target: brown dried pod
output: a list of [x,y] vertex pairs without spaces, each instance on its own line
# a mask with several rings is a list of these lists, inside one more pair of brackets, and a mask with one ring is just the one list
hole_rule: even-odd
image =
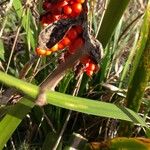
[[47,48],[51,48],[52,47],[62,39],[65,35],[68,30],[74,25],[80,24],[80,22],[78,22],[82,19],[62,19],[57,21],[56,21],[53,23],[49,25],[40,32],[39,37],[38,44],[39,44],[38,46],[45,49]]

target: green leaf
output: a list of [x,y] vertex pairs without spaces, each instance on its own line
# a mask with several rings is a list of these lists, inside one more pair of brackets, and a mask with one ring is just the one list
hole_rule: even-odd
[[11,136],[12,134],[21,122],[24,117],[29,113],[31,109],[34,105],[34,103],[33,102],[26,99],[22,99],[21,101],[14,106],[9,109],[8,112],[5,116],[0,122],[0,149],[3,149],[4,146]]
[[136,45],[138,40],[139,34],[139,32],[137,31],[134,43],[132,48],[130,52],[127,60],[124,65],[123,70],[121,74],[120,79],[119,87],[122,88],[123,84],[123,83],[125,79],[128,75],[128,72],[131,64],[132,64],[134,56],[135,56],[136,50]]
[[[83,98],[75,97],[57,92],[49,91],[51,92],[47,92],[46,96],[47,98],[47,102],[50,104],[68,109],[88,114],[94,115],[111,118],[124,120],[140,124],[143,126],[147,127],[146,123],[145,123],[141,117],[131,110],[124,107],[117,106],[114,104],[92,100],[87,99]],[[31,109],[33,106],[35,104],[27,99],[25,99],[16,104],[5,117],[1,120],[0,125],[0,148],[2,148],[21,121],[25,116]],[[0,71],[0,82],[14,88],[23,93],[29,97],[33,100],[35,100],[37,96],[39,91],[38,87],[30,83],[21,80],[6,74]]]
[[[110,42],[109,42],[117,26],[118,25],[117,34],[120,34],[120,30],[121,22],[122,22],[121,18],[130,1],[131,0],[110,0],[107,7],[106,11],[103,18],[97,38],[102,44],[105,50],[105,56],[102,61],[101,64],[101,68],[96,77],[96,82],[99,83],[103,81],[106,77],[106,75],[108,72],[111,64],[111,60],[114,52],[112,51],[115,50],[116,45],[117,39],[114,39],[116,42],[114,42],[113,49],[109,48],[111,47]],[[118,35],[113,36],[116,38],[117,38]],[[120,21],[120,26],[119,24]]]
[[[25,30],[27,35],[27,41],[29,49],[30,47],[30,43],[31,45],[31,46],[34,50],[36,45],[35,43],[36,39],[35,38],[36,36],[35,35],[36,31],[34,27],[34,26],[33,22],[32,24],[30,22],[32,22],[32,17],[31,13],[29,9],[27,9],[26,13],[22,12],[27,8],[23,8],[23,5],[22,5],[20,0],[17,0],[13,1],[13,6],[16,11],[16,12],[22,23],[22,25]],[[32,25],[32,29],[31,26],[31,24]]]
[[[76,111],[99,116],[107,117],[124,120],[136,123],[140,123],[141,125],[146,126],[145,122],[142,119],[142,118],[132,111],[124,107],[118,106],[117,106],[114,104],[104,102],[77,97],[72,96],[65,94],[64,94],[57,92],[49,91],[51,92],[47,92],[47,99],[48,103],[53,105]],[[21,80],[13,77],[2,72],[0,72],[0,82],[1,82],[7,85],[15,88],[31,98],[35,100],[38,94],[39,89],[38,87],[34,85]]]
[[99,41],[101,42],[104,48],[105,48],[109,41],[109,40],[111,37],[114,31],[122,16],[127,6],[130,1],[131,0],[110,0],[108,5],[103,19],[102,22],[98,36]]
[[4,47],[3,42],[0,38],[0,59],[4,60]]
[[73,78],[73,74],[69,72],[63,79],[60,83],[59,88],[59,90],[58,91],[62,93],[65,93],[72,78]]

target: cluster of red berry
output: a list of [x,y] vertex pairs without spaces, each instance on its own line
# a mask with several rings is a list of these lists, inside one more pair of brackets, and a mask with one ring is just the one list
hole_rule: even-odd
[[83,4],[85,0],[60,0],[56,2],[51,2],[50,0],[46,0],[43,4],[43,9],[47,12],[41,16],[41,21],[43,25],[46,25],[52,23],[57,20],[62,19],[75,17],[79,16],[82,11],[83,11],[82,4]]
[[80,61],[85,67],[84,71],[85,71],[88,76],[92,76],[94,72],[97,72],[99,68],[98,67],[91,59],[89,56],[84,56],[86,57],[82,57],[80,60]]
[[59,50],[61,50],[65,48],[66,48],[68,53],[70,54],[74,54],[76,50],[83,46],[84,42],[83,38],[82,37],[82,27],[80,26],[74,26],[69,30],[68,30],[66,34],[61,41],[57,43],[51,48],[50,49],[46,49],[36,48],[36,51],[37,55],[44,56],[49,55],[53,52],[55,52]]
[[[82,4],[83,4],[85,0],[58,0],[57,2],[53,2],[53,3],[47,0],[43,3],[43,8],[46,12],[47,13],[41,16],[41,21],[42,25],[45,25],[50,24],[57,20],[64,18],[75,17],[79,15],[83,11]],[[57,43],[52,47],[50,49],[46,49],[36,48],[36,51],[37,55],[44,56],[50,55],[53,52],[57,52],[55,51],[61,50],[66,48],[65,58],[72,54],[74,54],[76,51],[77,50],[83,46],[85,41],[84,40],[82,35],[83,31],[83,30],[82,26],[78,25],[76,25],[69,29],[65,35],[62,40]],[[84,70],[88,76],[92,76],[95,71],[96,73],[97,69],[98,69],[96,64],[91,60],[89,56],[87,56],[82,58],[81,57],[80,62],[85,66],[85,70]]]

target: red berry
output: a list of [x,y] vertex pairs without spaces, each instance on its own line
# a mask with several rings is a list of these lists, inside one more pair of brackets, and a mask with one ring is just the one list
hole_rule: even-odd
[[77,3],[84,3],[86,1],[84,0],[76,0]]
[[64,37],[61,42],[64,46],[66,46],[70,45],[71,42],[69,38],[68,37]]
[[42,16],[40,20],[41,20],[42,25],[44,25],[44,26],[49,24],[52,23],[52,20],[48,19],[46,16]]
[[61,40],[58,44],[58,49],[60,50],[65,48],[66,47],[62,44]]
[[69,17],[67,15],[63,14],[61,15],[61,19],[67,19]]
[[72,13],[71,12],[70,17],[74,18],[75,17],[79,16],[80,13],[75,13],[73,10]]
[[86,74],[90,77],[93,75],[93,71],[91,70],[86,70]]
[[44,55],[50,55],[52,52],[53,51],[47,50],[46,49],[46,54]]
[[89,64],[89,62],[85,63],[86,70],[88,68]]
[[82,38],[77,38],[69,47],[68,51],[70,51],[68,52],[72,54],[76,52],[75,51],[79,49],[80,47],[81,49],[81,47],[84,43]]
[[79,38],[76,39],[73,44],[75,46],[78,48],[81,48],[83,46],[84,42],[84,40],[83,39],[79,37]]
[[70,45],[68,49],[68,51],[70,54],[74,54],[76,50],[76,49],[77,48],[72,45]]
[[59,50],[58,45],[59,44],[55,44],[52,48],[48,49],[53,52],[54,52],[58,50]]
[[53,21],[57,21],[57,20],[61,19],[61,15],[54,15],[53,17]]
[[72,28],[68,31],[67,36],[68,38],[72,40],[73,40],[78,37],[76,36],[78,35],[75,29]]
[[75,26],[74,28],[78,34],[81,34],[83,31],[82,26],[78,25],[79,26]]
[[48,23],[46,24],[50,24],[54,22],[54,18],[52,14],[50,13],[49,12],[46,16],[47,20]]
[[94,71],[96,69],[96,65],[93,63],[88,63],[88,66],[85,68],[88,70]]
[[69,15],[72,13],[72,8],[68,5],[67,5],[63,7],[64,14]]
[[37,55],[41,56],[45,56],[46,52],[46,50],[42,49],[37,47],[35,50]]
[[70,0],[69,3],[72,4],[74,3],[74,0]]
[[55,8],[56,6],[52,8],[51,9],[51,13],[54,15],[61,15],[62,11],[62,8]]
[[65,0],[60,0],[62,1],[58,1],[56,4],[56,8],[61,8],[67,5],[69,3]]
[[74,3],[73,2],[72,7],[73,12],[78,13],[80,13],[82,10],[82,5],[79,3]]

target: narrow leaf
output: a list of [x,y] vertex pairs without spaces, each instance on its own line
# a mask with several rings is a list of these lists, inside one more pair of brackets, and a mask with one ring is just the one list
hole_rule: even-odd
[[127,6],[130,1],[131,0],[110,0],[104,16],[100,29],[98,36],[99,41],[102,43],[103,47],[105,47],[106,46],[114,31],[122,16]]
[[32,20],[31,15],[31,13],[28,8],[27,12],[28,13],[23,15],[23,10],[26,9],[22,7],[24,6],[22,5],[20,0],[16,0],[14,1],[13,2],[13,6],[16,11],[16,12],[18,16],[22,22],[22,25],[25,30],[27,34],[27,41],[29,45],[28,44],[29,48],[31,43],[32,48],[35,49],[35,38],[34,33],[35,35],[35,29],[33,33],[33,27],[34,27],[33,25],[31,29],[30,25],[29,20]]
[[4,60],[4,47],[3,42],[0,38],[0,59]]
[[[145,122],[142,119],[142,118],[132,111],[124,107],[117,106],[114,104],[104,102],[82,98],[70,96],[71,95],[64,94],[57,92],[49,91],[51,92],[47,92],[47,99],[48,103],[57,106],[62,107],[68,109],[94,115],[100,116],[107,117],[124,120],[129,121],[136,123],[140,123],[141,125],[146,126]],[[38,87],[34,85],[21,80],[13,77],[2,72],[0,72],[0,82],[1,82],[9,86],[13,87],[17,89],[28,96],[32,98],[30,99],[36,99],[39,89]]]
[[0,126],[0,149],[3,149],[4,146],[11,136],[12,134],[21,122],[24,117],[26,116],[34,105],[34,103],[33,102],[26,99],[22,99],[21,102],[18,103],[14,106],[9,109],[8,112],[2,120],[1,119]]

